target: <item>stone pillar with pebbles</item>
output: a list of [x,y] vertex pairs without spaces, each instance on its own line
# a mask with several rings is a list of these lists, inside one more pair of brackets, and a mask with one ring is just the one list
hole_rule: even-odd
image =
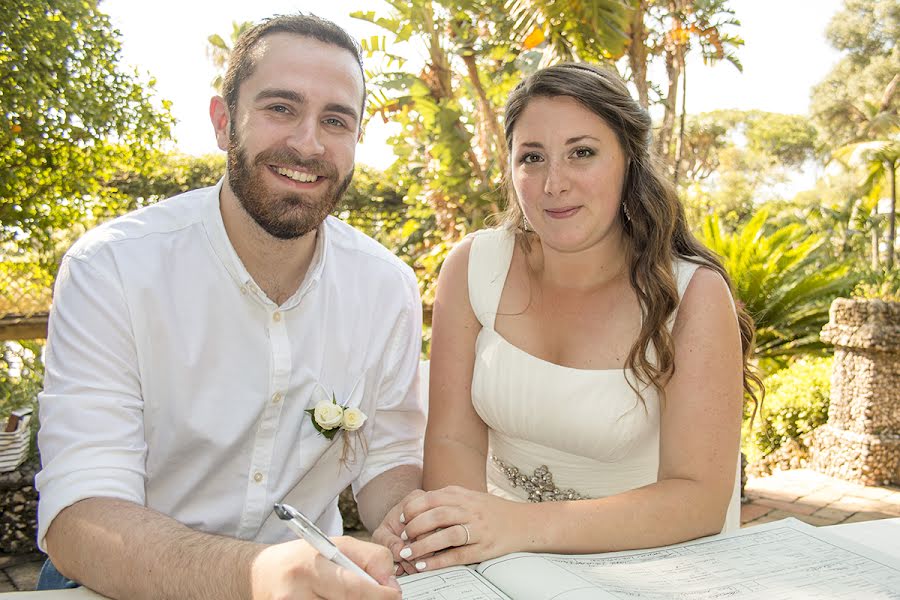
[[867,485],[900,484],[900,303],[871,299],[837,299],[831,304],[829,322],[822,331],[822,340],[835,345],[835,358],[831,379],[831,395],[827,423],[814,432],[810,449],[810,466],[818,472]]
[[36,541],[36,530],[37,493],[34,487],[34,477],[41,466],[36,459],[27,462],[14,471],[0,474],[0,546],[0,554],[20,554],[37,552]]

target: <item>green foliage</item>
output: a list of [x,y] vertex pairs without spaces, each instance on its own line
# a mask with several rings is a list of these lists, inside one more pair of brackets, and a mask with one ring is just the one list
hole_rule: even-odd
[[198,157],[176,153],[166,153],[156,152],[149,155],[140,170],[132,170],[120,171],[110,178],[105,187],[106,195],[111,199],[108,212],[102,217],[109,218],[140,207],[195,189],[214,185],[223,176],[225,169],[225,154],[210,154]]
[[852,288],[855,278],[846,264],[832,260],[823,251],[824,238],[811,233],[801,224],[793,223],[768,233],[765,229],[768,212],[762,211],[733,234],[725,233],[715,214],[704,221],[700,235],[702,242],[723,258],[725,268],[732,279],[737,297],[754,319],[756,328],[756,358],[764,362],[764,371],[773,364],[782,365],[791,357],[798,354],[822,354],[827,346],[819,340],[819,332],[828,320],[828,312],[832,299]]
[[894,94],[892,98],[883,98],[883,92],[900,70],[900,16],[900,4],[895,0],[845,0],[843,10],[835,14],[828,28],[827,37],[833,46],[845,54],[821,83],[813,89],[810,111],[834,148],[861,138],[861,130],[867,125],[866,104],[879,105],[886,99],[883,109],[896,113],[900,105],[900,95]]
[[96,0],[58,0],[50,4],[36,0],[13,0],[0,4],[0,103],[3,109],[0,132],[0,241],[17,240],[39,248],[52,243],[51,232],[80,220],[105,201],[104,184],[113,173],[124,168],[139,168],[149,149],[169,139],[172,120],[167,102],[156,105],[151,94],[153,82],[142,82],[133,74],[124,72],[119,65],[119,42],[107,16],[98,11]]
[[756,419],[752,432],[745,427],[743,449],[749,461],[753,462],[779,448],[789,439],[798,439],[827,421],[830,398],[830,377],[833,357],[808,357],[799,360],[765,378],[766,395],[763,407]]
[[0,262],[0,315],[29,315],[39,312],[46,312],[49,308],[54,269],[51,265],[26,261],[7,260]]
[[[4,421],[12,411],[28,406],[33,407],[34,411],[31,420],[32,439],[38,430],[37,405],[37,394],[42,390],[44,367],[41,359],[43,343],[33,341],[19,340],[18,342],[0,342],[0,422]],[[29,455],[34,456],[38,452],[33,438]]]
[[[362,43],[369,55],[367,77],[370,89],[369,118],[379,117],[399,124],[399,133],[389,140],[398,159],[385,175],[403,190],[406,213],[395,236],[375,236],[408,258],[418,274],[426,303],[431,299],[437,271],[450,246],[470,230],[481,228],[488,216],[500,211],[498,189],[506,162],[507,149],[498,114],[513,86],[540,62],[574,58],[596,62],[621,56],[626,38],[623,31],[628,13],[627,3],[620,0],[580,3],[468,0],[414,0],[410,2],[391,0],[387,15],[361,10],[350,15],[382,27],[393,39],[375,36]],[[405,61],[392,51],[391,43],[406,43],[426,59],[422,70],[408,71]]]
[[816,130],[806,117],[756,111],[719,110],[692,116],[687,121],[680,166],[682,194],[690,222],[699,224],[706,215],[718,214],[726,227],[732,230],[751,217],[760,201],[777,195],[778,185],[786,181],[789,170],[801,167],[814,158],[817,142]]
[[221,92],[225,72],[227,71],[228,63],[232,50],[237,40],[241,34],[255,25],[250,21],[245,21],[241,22],[233,21],[228,43],[220,34],[213,34],[207,37],[207,56],[218,72],[212,81],[211,86],[217,93]]
[[862,280],[854,289],[851,295],[853,298],[876,299],[892,302],[900,302],[900,270],[893,269],[891,270],[883,269],[885,270],[874,270],[870,271],[864,275]]
[[746,126],[745,132],[748,149],[769,158],[772,163],[796,167],[813,158],[817,140],[817,132],[807,117],[798,115],[790,115],[757,111],[749,111],[745,120]]
[[409,208],[404,199],[404,191],[398,187],[393,179],[374,169],[363,165],[357,165],[352,181],[334,215],[374,238],[412,266],[416,246],[421,243],[421,225],[406,214]]

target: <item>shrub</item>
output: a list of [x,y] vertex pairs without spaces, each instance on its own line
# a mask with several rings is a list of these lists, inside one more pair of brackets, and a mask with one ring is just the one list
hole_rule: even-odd
[[751,463],[778,449],[789,440],[794,439],[803,444],[801,437],[826,422],[830,397],[830,377],[833,357],[807,357],[799,360],[765,378],[766,397],[761,412],[757,417],[752,431],[745,427],[743,449]]
[[856,286],[851,295],[853,298],[880,299],[886,301],[900,302],[900,270],[874,270],[866,274],[861,282]]
[[32,438],[30,456],[36,455],[37,450],[34,438],[38,427],[37,410],[37,394],[42,389],[43,383],[42,342],[20,340],[19,342],[0,342],[0,422],[4,422],[12,411],[31,405],[35,410],[31,420]]

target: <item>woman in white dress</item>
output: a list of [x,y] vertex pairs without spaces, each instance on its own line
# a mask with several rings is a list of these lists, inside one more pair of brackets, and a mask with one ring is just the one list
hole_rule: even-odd
[[754,336],[751,318],[734,306],[729,280],[719,260],[690,234],[676,194],[650,154],[650,119],[615,73],[585,64],[561,64],[539,71],[518,85],[507,103],[505,123],[509,155],[509,206],[500,227],[468,235],[449,255],[441,270],[434,310],[430,382],[430,412],[425,442],[424,489],[397,507],[395,528],[405,542],[394,551],[408,571],[427,571],[455,564],[477,562],[515,551],[589,553],[666,545],[740,526],[736,476],[744,390],[752,394],[760,381],[746,367]]

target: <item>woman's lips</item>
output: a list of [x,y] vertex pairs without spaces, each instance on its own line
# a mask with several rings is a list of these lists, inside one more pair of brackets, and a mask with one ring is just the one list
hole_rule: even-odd
[[572,207],[567,207],[555,209],[545,209],[545,213],[551,218],[558,219],[562,219],[570,217],[577,213],[581,207],[579,206]]

